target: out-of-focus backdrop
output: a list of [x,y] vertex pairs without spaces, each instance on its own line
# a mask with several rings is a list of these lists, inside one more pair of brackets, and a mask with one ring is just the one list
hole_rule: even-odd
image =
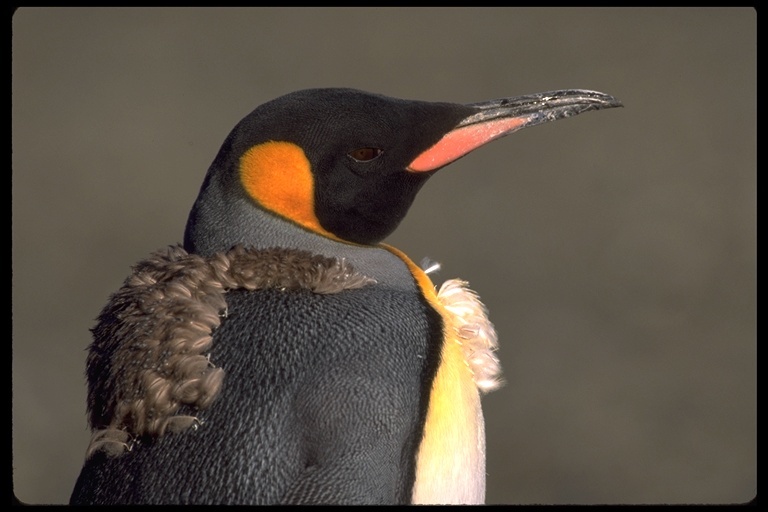
[[230,129],[257,105],[284,93],[310,87],[347,86],[410,99],[467,102],[566,88],[594,88],[620,97],[626,108],[587,114],[526,130],[495,142],[441,171],[426,185],[400,229],[388,240],[418,261],[425,255],[444,264],[438,280],[462,276],[481,294],[498,329],[506,387],[484,398],[488,437],[488,503],[721,503],[750,501],[756,494],[756,12],[749,8],[522,8],[202,8],[198,9],[22,8],[12,16],[12,155],[13,489],[19,500],[33,504],[67,503],[87,445],[84,363],[94,317],[137,260],[158,248],[181,241],[186,217],[207,168]]

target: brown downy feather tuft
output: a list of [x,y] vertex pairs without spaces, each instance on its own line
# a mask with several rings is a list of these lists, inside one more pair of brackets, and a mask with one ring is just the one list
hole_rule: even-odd
[[212,334],[228,311],[224,292],[235,289],[307,289],[319,294],[331,294],[372,284],[374,280],[356,272],[346,261],[316,255],[303,251],[277,248],[264,250],[247,249],[239,246],[207,258],[188,253],[180,246],[169,246],[135,265],[132,273],[103,309],[93,332],[94,339],[87,360],[89,421],[94,432],[86,457],[100,450],[115,457],[130,449],[134,439],[146,436],[158,437],[167,432],[179,432],[201,424],[195,416],[175,415],[182,405],[203,410],[214,401],[222,386],[225,370],[216,368],[205,353],[209,351],[213,342]]

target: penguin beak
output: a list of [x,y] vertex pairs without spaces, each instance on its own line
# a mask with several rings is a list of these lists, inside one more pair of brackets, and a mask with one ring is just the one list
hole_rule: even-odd
[[521,129],[591,111],[624,106],[614,97],[598,91],[572,89],[547,92],[523,96],[499,99],[466,105],[476,110],[473,114],[463,119],[434,145],[417,156],[406,169],[412,172],[424,172],[436,170],[462,157],[481,146]]

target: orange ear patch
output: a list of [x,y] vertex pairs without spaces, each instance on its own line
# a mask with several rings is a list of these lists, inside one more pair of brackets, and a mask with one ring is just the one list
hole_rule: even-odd
[[289,142],[271,141],[251,147],[240,159],[240,179],[247,193],[264,208],[304,227],[312,231],[335,239],[336,237],[322,228],[314,210],[314,181],[311,169],[311,165],[304,152],[298,145]]

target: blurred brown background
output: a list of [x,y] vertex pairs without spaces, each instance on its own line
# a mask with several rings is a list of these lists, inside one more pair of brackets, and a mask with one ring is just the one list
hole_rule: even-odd
[[326,86],[348,86],[410,99],[468,102],[563,88],[592,88],[618,96],[626,108],[593,113],[520,132],[484,148],[438,173],[421,193],[405,222],[389,241],[419,261],[425,255],[443,263],[440,280],[456,276],[469,280],[488,306],[499,333],[506,386],[485,399],[489,450],[488,503],[715,503],[748,501],[756,495],[756,12],[750,8],[664,9],[427,8],[85,9],[23,8],[13,15],[13,183],[13,487],[18,498],[27,503],[65,503],[79,471],[87,441],[84,364],[93,319],[139,258],[158,248],[181,241],[187,214],[208,166],[231,127],[258,104],[295,89]]

